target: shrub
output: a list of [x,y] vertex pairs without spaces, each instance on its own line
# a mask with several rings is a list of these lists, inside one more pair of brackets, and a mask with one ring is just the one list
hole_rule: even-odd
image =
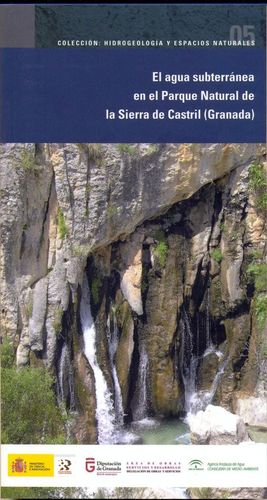
[[148,155],[151,155],[158,152],[159,150],[159,145],[157,144],[150,144],[147,149],[147,151],[146,151]]
[[255,298],[255,311],[257,322],[258,327],[261,332],[264,328],[267,320],[267,295],[261,295],[263,294],[259,295]]
[[123,143],[124,144],[118,144],[117,149],[118,147],[118,151],[122,154],[125,154],[132,155],[136,153],[136,148],[135,146],[131,144],[127,144]]
[[47,444],[64,442],[64,420],[56,403],[53,388],[54,380],[45,368],[28,368],[18,369],[14,367],[2,368],[1,384],[2,420],[2,443],[6,444],[9,443],[15,444],[26,443],[45,443]]
[[63,310],[61,306],[59,305],[58,305],[55,310],[54,313],[53,326],[55,330],[56,335],[58,336],[60,333],[62,328],[62,324]]
[[34,153],[26,150],[24,150],[21,154],[20,159],[20,163],[24,170],[36,172],[38,170],[38,166],[36,163],[35,157]]
[[33,303],[31,299],[26,305],[25,308],[25,310],[28,320],[31,318],[33,311]]
[[267,208],[267,193],[262,193],[258,195],[256,202],[256,206],[261,209],[266,210]]
[[13,345],[6,337],[2,340],[1,347],[1,367],[4,368],[9,368],[13,366],[15,361],[15,350]]
[[221,249],[217,247],[218,248],[216,248],[211,252],[211,256],[219,265],[221,262],[223,257],[222,254]]
[[263,254],[262,250],[257,249],[253,249],[248,253],[248,257],[250,260],[254,260],[262,258],[262,254]]
[[253,281],[255,286],[255,289],[257,293],[265,291],[267,288],[267,264],[265,263],[257,263],[253,262],[248,266],[247,270],[247,274],[249,278],[249,279]]
[[45,487],[1,487],[1,494],[2,498],[17,499],[31,499],[29,498],[38,499],[61,498],[84,498],[84,492],[82,488],[70,488],[54,487],[49,488]]
[[57,216],[57,222],[59,237],[60,239],[64,239],[68,234],[68,229],[65,220],[64,215],[61,208],[59,206]]
[[103,158],[103,152],[101,144],[95,143],[89,143],[87,144],[88,152],[88,157],[89,161],[94,162],[96,165],[101,166]]
[[267,186],[267,179],[265,170],[263,164],[258,162],[253,162],[249,169],[249,184],[250,190],[254,192],[256,197],[256,207],[263,210],[267,210],[267,196],[266,192]]
[[155,239],[157,240],[156,248],[155,246],[154,253],[155,255],[158,259],[161,267],[165,267],[167,259],[168,249],[168,244],[167,239],[164,232],[162,230],[158,230],[155,235]]
[[107,214],[108,218],[111,218],[116,215],[118,211],[118,207],[114,205],[113,206],[112,204],[107,207]]
[[79,245],[73,245],[72,248],[72,252],[74,256],[81,257],[88,257],[91,251],[91,245],[87,244],[83,244]]
[[264,169],[264,165],[258,162],[253,162],[249,168],[249,184],[251,188],[255,190],[267,187],[267,183],[266,176]]

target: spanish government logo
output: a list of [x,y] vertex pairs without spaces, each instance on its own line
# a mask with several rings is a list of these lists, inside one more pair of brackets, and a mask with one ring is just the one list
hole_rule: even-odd
[[26,461],[19,457],[12,462],[12,472],[15,473],[26,473],[27,471],[27,466]]
[[54,476],[54,454],[23,454],[19,455],[13,454],[8,454],[8,476],[34,476],[32,477]]

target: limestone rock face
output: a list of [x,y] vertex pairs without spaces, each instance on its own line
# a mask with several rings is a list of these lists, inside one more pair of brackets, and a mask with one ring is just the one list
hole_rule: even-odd
[[78,407],[80,414],[75,423],[75,437],[78,443],[88,443],[95,444],[97,441],[97,435],[95,415],[95,411],[94,411],[96,404],[94,392],[94,382],[92,372],[85,358],[82,353],[77,353],[74,360],[75,378],[75,391],[79,402]]
[[[148,288],[145,292],[146,297],[145,302],[145,322],[140,328],[140,339],[143,340],[149,360],[149,382],[151,397],[152,410],[158,414],[167,416],[172,415],[177,415],[182,406],[182,394],[179,380],[175,375],[175,351],[174,340],[177,327],[178,299],[178,293],[182,278],[179,267],[179,244],[180,238],[176,235],[169,235],[167,242],[168,247],[165,266],[158,270],[152,267],[148,272]],[[151,229],[153,235],[153,226]]]
[[191,436],[191,440],[193,444],[236,444],[248,439],[248,434],[247,434],[244,422],[239,416],[233,414],[222,408],[211,405],[208,405],[205,411],[200,411],[195,415],[190,415],[188,418]]
[[132,318],[131,310],[128,302],[124,301],[122,303],[121,298],[118,298],[116,303],[119,303],[120,311],[119,309],[118,321],[119,327],[121,331],[121,334],[116,354],[116,361],[115,359],[119,383],[121,388],[122,398],[124,408],[126,409],[129,395],[130,375],[130,370],[132,359],[133,352],[134,348],[134,322]]
[[122,266],[121,289],[124,296],[128,301],[133,311],[134,311],[139,315],[143,315],[143,309],[141,293],[142,265],[142,242],[144,237],[142,233],[138,232],[129,238],[127,243],[121,245]]
[[219,362],[219,358],[215,351],[210,353],[206,353],[208,354],[204,357],[199,370],[198,379],[198,385],[201,390],[209,390],[211,387],[215,377],[218,370]]
[[232,144],[171,144],[161,145],[137,144],[123,151],[119,145],[99,145],[53,144],[46,148],[46,157],[53,167],[55,174],[56,188],[59,204],[63,211],[70,234],[71,239],[75,245],[83,243],[89,244],[91,248],[106,245],[111,241],[115,241],[120,235],[132,233],[135,227],[142,222],[161,213],[176,202],[189,197],[202,186],[228,173],[239,164],[244,164],[257,156],[261,149],[258,145]]
[[[79,412],[77,439],[81,442],[96,442],[94,376],[84,357],[79,311],[82,282],[86,273],[91,289],[91,306],[97,332],[96,347],[98,360],[114,401],[115,395],[114,369],[118,379],[124,411],[130,413],[136,394],[146,397],[144,410],[147,416],[178,416],[184,409],[190,392],[199,391],[208,403],[210,399],[230,410],[237,409],[249,422],[253,421],[251,396],[257,405],[266,397],[267,367],[264,361],[263,335],[256,315],[257,293],[255,282],[251,282],[248,269],[251,262],[263,266],[266,249],[266,220],[250,184],[249,167],[253,161],[262,161],[263,145],[247,144],[4,144],[0,146],[1,159],[0,178],[1,185],[0,214],[1,333],[14,341],[18,366],[42,362],[58,377],[60,365],[60,355],[66,342],[75,371],[76,402]],[[112,340],[107,319],[116,326],[117,338]],[[116,353],[111,360],[110,342],[116,342]],[[141,356],[144,351],[147,361],[141,374]],[[230,436],[238,441],[242,429]],[[246,394],[246,398],[234,398],[237,392]],[[229,439],[222,434],[220,438],[208,436],[204,439]],[[72,340],[79,335],[79,343]]]
[[33,308],[32,315],[29,322],[29,338],[30,346],[33,351],[42,351],[44,343],[43,334],[44,325],[45,321],[47,303],[45,299],[47,296],[48,279],[46,277],[38,281],[34,289],[33,298]]
[[[2,144],[1,149],[1,254],[0,266],[3,285],[1,295],[3,328],[8,335],[15,336],[18,328],[18,297],[21,290],[36,283],[54,266],[59,254],[63,256],[68,272],[66,277],[75,288],[80,280],[78,259],[85,265],[84,258],[92,249],[105,246],[123,236],[132,233],[138,224],[162,213],[176,202],[189,197],[202,186],[226,174],[240,164],[245,164],[261,154],[262,145],[228,144],[171,144],[161,145],[137,144],[126,153],[118,145],[54,144],[45,145],[21,144]],[[62,213],[64,227],[60,229],[58,221],[58,206]],[[75,257],[75,265],[70,264]]]

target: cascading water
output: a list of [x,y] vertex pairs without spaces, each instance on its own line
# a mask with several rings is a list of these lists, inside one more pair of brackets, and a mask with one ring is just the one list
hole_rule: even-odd
[[191,402],[192,398],[196,391],[196,380],[198,361],[198,357],[194,355],[193,350],[193,334],[190,323],[187,313],[185,309],[183,309],[182,317],[181,322],[181,337],[182,343],[181,347],[182,357],[181,363],[182,369],[182,376],[184,385],[185,399],[185,411],[190,413],[191,409]]
[[108,387],[104,376],[98,364],[96,353],[96,334],[95,325],[92,317],[90,303],[90,295],[88,283],[86,277],[83,279],[82,294],[80,309],[81,324],[82,326],[84,342],[84,353],[94,373],[96,394],[96,413],[98,432],[98,440],[99,444],[113,444],[117,442],[116,422],[115,415],[114,406],[111,393]]
[[147,416],[147,387],[148,365],[148,358],[144,343],[142,343],[140,347],[139,369],[138,373],[137,384],[136,395],[133,408],[133,421],[139,421],[145,419]]
[[205,334],[204,341],[205,351],[201,356],[200,351],[200,340],[199,317],[196,318],[196,346],[194,346],[194,335],[187,312],[183,308],[181,322],[181,356],[182,376],[184,385],[185,403],[185,411],[189,414],[193,414],[200,410],[205,409],[207,405],[211,403],[215,394],[222,375],[228,362],[228,357],[221,364],[209,391],[197,391],[196,386],[198,368],[202,360],[211,353],[215,353],[219,358],[223,356],[221,352],[217,350],[212,341],[210,323],[210,293],[209,288],[207,290],[205,316]]
[[115,315],[113,315],[113,324],[111,325],[110,313],[107,322],[107,334],[109,349],[109,355],[111,364],[113,381],[114,385],[115,399],[115,410],[117,426],[122,428],[124,421],[124,414],[122,398],[121,390],[118,378],[116,366],[115,361],[115,357],[118,345],[119,339],[118,329]]
[[209,348],[212,344],[211,334],[210,327],[210,289],[208,286],[207,290],[206,303],[206,316],[205,320],[206,332],[206,349],[210,349]]

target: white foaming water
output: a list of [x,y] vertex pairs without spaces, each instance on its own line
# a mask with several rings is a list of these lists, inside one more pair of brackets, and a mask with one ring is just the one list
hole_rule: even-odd
[[191,403],[195,393],[196,393],[196,377],[198,362],[198,357],[193,355],[193,333],[191,329],[190,322],[186,310],[183,311],[181,339],[182,343],[181,350],[182,348],[182,376],[184,384],[185,398],[185,411],[190,413],[191,409]]
[[192,394],[190,401],[190,409],[186,418],[185,421],[186,423],[191,416],[201,410],[205,410],[208,405],[211,404],[214,397],[220,380],[224,372],[228,362],[229,358],[226,358],[217,372],[209,391],[197,391]]
[[[220,380],[223,374],[229,358],[223,360],[215,376],[209,391],[202,390],[197,391],[196,384],[198,365],[205,357],[212,353],[216,354],[219,359],[223,358],[223,353],[216,348],[212,341],[210,327],[209,311],[210,303],[210,293],[208,288],[207,294],[206,311],[206,329],[205,333],[206,347],[205,352],[200,356],[194,354],[193,347],[193,333],[191,327],[189,318],[185,309],[183,311],[181,326],[181,348],[182,354],[181,361],[185,395],[185,411],[187,412],[187,416],[194,414],[200,410],[204,410],[212,401],[214,397]],[[197,354],[199,351],[198,343],[199,339],[198,323],[197,326]],[[187,420],[186,416],[185,423]]]
[[132,423],[132,427],[135,429],[145,428],[146,429],[158,427],[160,426],[160,422],[157,420],[150,417],[147,417],[140,420],[134,421]]
[[206,307],[206,350],[210,347],[212,346],[212,342],[210,328],[210,289],[208,286],[207,290]]
[[89,288],[86,277],[83,279],[82,294],[80,310],[80,314],[84,341],[84,352],[94,373],[96,396],[96,413],[98,432],[98,440],[99,444],[113,444],[117,442],[115,415],[114,407],[111,393],[108,388],[105,378],[98,364],[96,353],[96,332],[94,322],[91,313]]
[[59,402],[63,402],[65,398],[63,397],[65,396],[64,392],[64,375],[66,363],[67,344],[65,343],[62,348],[59,365],[58,382],[58,388]]
[[118,427],[122,427],[124,422],[124,412],[122,398],[121,390],[118,378],[117,371],[115,363],[115,357],[118,345],[119,337],[118,333],[118,329],[116,319],[114,314],[113,323],[113,329],[111,326],[110,315],[108,316],[107,325],[108,333],[107,333],[109,349],[109,353],[112,371],[112,375],[113,379],[115,395],[115,409],[116,419]]
[[133,421],[139,421],[145,419],[147,416],[147,387],[148,365],[148,357],[144,345],[142,345],[140,351],[139,370],[138,374],[137,387],[137,396],[134,407],[133,412]]

